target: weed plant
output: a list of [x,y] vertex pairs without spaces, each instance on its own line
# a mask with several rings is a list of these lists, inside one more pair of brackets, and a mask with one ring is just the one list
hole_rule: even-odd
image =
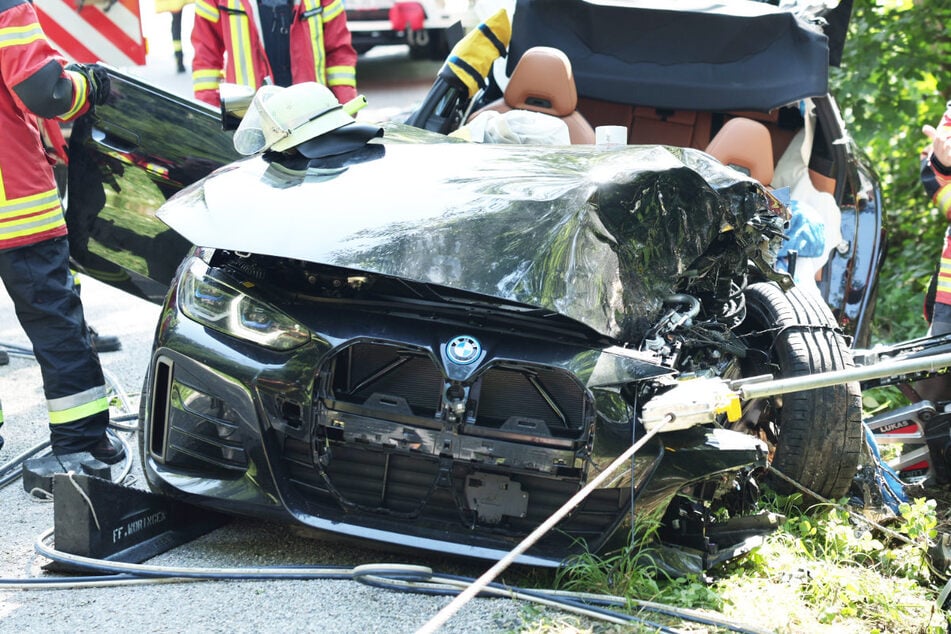
[[761,629],[778,632],[829,632],[935,634],[948,631],[949,614],[937,605],[937,597],[946,580],[945,571],[933,570],[927,554],[937,535],[936,501],[921,497],[903,505],[885,527],[866,521],[843,499],[835,503],[804,506],[801,495],[781,496],[766,490],[758,509],[784,515],[787,520],[747,556],[709,572],[709,576],[674,577],[661,571],[652,544],[657,532],[657,523],[635,521],[635,538],[627,548],[608,556],[583,555],[561,571],[555,580],[562,589],[629,597],[632,613],[637,612],[635,601],[650,601],[705,611]]

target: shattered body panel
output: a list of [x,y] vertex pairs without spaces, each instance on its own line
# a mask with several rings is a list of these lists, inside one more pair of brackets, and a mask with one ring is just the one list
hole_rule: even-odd
[[[453,288],[552,311],[579,321],[602,334],[624,341],[637,341],[695,263],[725,230],[733,234],[740,255],[758,239],[747,223],[777,205],[767,191],[701,152],[681,148],[633,147],[606,153],[587,147],[542,149],[453,143],[436,145],[384,142],[385,157],[355,165],[338,174],[294,173],[255,158],[230,166],[169,202],[158,216],[195,245],[312,261]],[[394,197],[392,192],[403,187],[426,195]],[[744,273],[746,258],[737,258],[732,276]],[[374,187],[359,196],[351,195],[369,181]],[[262,200],[267,200],[267,223],[261,223]]]

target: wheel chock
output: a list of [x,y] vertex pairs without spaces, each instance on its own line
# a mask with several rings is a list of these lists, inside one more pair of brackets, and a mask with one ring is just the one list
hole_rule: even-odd
[[110,480],[111,476],[111,467],[94,458],[88,451],[61,455],[49,455],[24,461],[21,472],[24,490],[35,497],[42,497],[51,495],[53,490],[53,475],[69,472],[80,473]]
[[[199,537],[227,523],[229,516],[197,507],[165,496],[116,484],[108,480],[76,473],[68,474],[59,473],[54,476],[53,489],[55,547],[58,551],[90,558],[129,563],[138,563]],[[74,571],[86,569],[64,562],[54,562],[43,567],[48,569]]]

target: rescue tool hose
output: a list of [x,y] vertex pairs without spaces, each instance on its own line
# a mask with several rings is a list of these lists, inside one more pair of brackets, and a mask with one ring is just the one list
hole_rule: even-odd
[[[439,596],[456,594],[474,581],[470,578],[453,575],[434,574],[427,566],[404,564],[366,564],[354,567],[338,566],[284,566],[249,568],[184,568],[99,560],[59,551],[47,544],[55,532],[51,527],[36,538],[35,550],[44,557],[76,567],[113,574],[63,578],[0,579],[0,589],[47,590],[136,585],[151,583],[179,583],[220,580],[350,580],[370,586],[396,591]],[[640,610],[692,622],[710,625],[741,634],[766,634],[760,630],[693,610],[617,596],[568,591],[528,589],[491,582],[478,595],[487,598],[507,598],[527,601],[588,617],[618,624],[639,624],[653,631],[674,633],[680,631],[635,615],[611,610],[604,606],[624,608],[636,607]]]
[[675,418],[669,413],[661,423],[648,432],[628,448],[600,473],[543,522],[508,553],[454,599],[418,630],[416,634],[431,634],[440,627],[470,600],[481,591],[539,539],[550,530],[619,468],[632,458],[637,451]]

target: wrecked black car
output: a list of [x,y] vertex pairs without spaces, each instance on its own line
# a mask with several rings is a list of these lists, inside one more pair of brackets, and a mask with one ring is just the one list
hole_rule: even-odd
[[852,364],[847,340],[827,305],[774,268],[790,212],[768,187],[696,148],[643,143],[609,150],[593,145],[547,146],[477,144],[396,122],[381,123],[382,134],[355,145],[324,135],[334,155],[293,146],[240,158],[213,110],[114,71],[110,101],[76,124],[71,137],[68,214],[75,259],[87,273],[163,305],[141,403],[140,432],[142,466],[151,489],[210,508],[284,520],[386,543],[495,560],[510,550],[646,433],[661,432],[518,561],[555,566],[582,550],[603,551],[626,542],[636,514],[662,520],[661,541],[692,569],[704,569],[749,549],[748,535],[724,518],[745,514],[768,465],[823,496],[841,497],[850,487],[863,446],[858,384],[852,383],[739,403],[729,389],[736,382],[844,369]]

